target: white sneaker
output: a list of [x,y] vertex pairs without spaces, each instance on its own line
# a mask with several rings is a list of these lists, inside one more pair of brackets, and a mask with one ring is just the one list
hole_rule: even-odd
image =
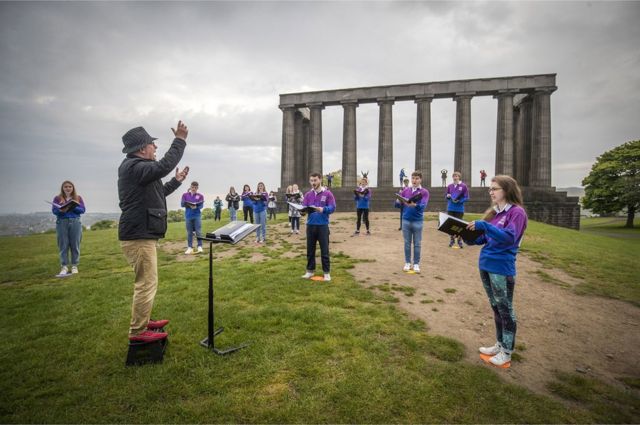
[[486,347],[479,347],[479,349],[478,349],[481,354],[494,356],[500,352],[502,348],[501,344],[498,341],[494,346]]
[[76,266],[72,266],[71,271],[72,274],[78,274],[79,270],[78,272],[78,267]]
[[420,268],[418,264],[414,264],[413,267],[413,271],[416,273],[420,273]]
[[302,276],[300,277],[304,279],[309,279],[315,275],[313,274],[315,273],[308,271]]
[[496,366],[502,366],[511,361],[511,353],[507,352],[503,349],[494,356],[489,359],[489,362]]
[[192,254],[193,252],[193,248],[189,247],[185,252],[185,254]]
[[68,270],[67,266],[62,266],[61,270],[58,275],[58,276],[62,276],[68,274]]
[[299,230],[296,230],[295,233],[298,234],[300,233]]
[[324,281],[331,281],[331,277],[329,273],[325,273],[324,276]]
[[406,272],[411,270],[411,264],[409,263],[405,263],[404,268],[403,266],[403,271],[405,271]]
[[202,246],[198,246],[197,248],[197,252],[200,253],[204,252],[203,251],[203,247]]

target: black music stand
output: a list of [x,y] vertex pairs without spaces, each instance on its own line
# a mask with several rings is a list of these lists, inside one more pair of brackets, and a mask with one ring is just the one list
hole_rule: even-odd
[[242,345],[221,350],[215,347],[215,336],[223,332],[224,328],[220,327],[214,331],[214,299],[213,276],[213,245],[218,243],[235,244],[239,242],[258,228],[259,226],[240,221],[230,223],[211,233],[207,233],[205,237],[199,237],[196,239],[209,242],[210,247],[209,256],[208,320],[208,336],[199,343],[216,354],[221,355],[226,355],[247,347],[250,344],[244,343]]

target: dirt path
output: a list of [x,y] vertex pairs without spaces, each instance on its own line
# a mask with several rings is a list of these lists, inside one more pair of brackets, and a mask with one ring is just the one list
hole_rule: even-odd
[[[594,296],[582,296],[542,278],[541,272],[569,285],[576,285],[580,281],[559,270],[545,268],[521,254],[518,259],[518,271],[514,304],[518,321],[517,352],[523,358],[508,370],[495,369],[504,379],[518,383],[540,393],[547,393],[546,384],[554,379],[554,370],[572,372],[578,369],[613,385],[620,386],[619,377],[640,377],[637,355],[640,350],[640,309],[627,303]],[[421,275],[403,274],[403,245],[401,233],[398,229],[398,215],[393,213],[372,213],[371,227],[373,236],[350,236],[355,227],[354,214],[343,213],[332,216],[332,242],[340,242],[331,247],[332,252],[341,251],[354,258],[375,260],[375,262],[360,263],[352,271],[357,280],[366,287],[388,283],[401,308],[426,322],[430,332],[450,337],[460,341],[466,346],[466,357],[468,361],[481,364],[477,352],[478,345],[491,345],[495,340],[493,317],[478,275],[477,262],[480,247],[467,247],[460,249],[448,249],[448,236],[436,230],[435,221],[425,222],[422,247]]]

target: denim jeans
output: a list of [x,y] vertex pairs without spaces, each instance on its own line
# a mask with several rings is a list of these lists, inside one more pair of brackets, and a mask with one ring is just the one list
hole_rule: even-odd
[[[424,221],[411,221],[403,220],[402,225],[402,230],[404,242],[405,263],[419,264],[421,253],[421,244],[423,225]],[[411,246],[413,242],[413,263],[411,260]]]
[[[186,224],[187,236],[188,247],[193,247],[193,233],[195,232],[197,237],[202,237],[201,230],[201,216],[193,217],[186,220]],[[197,245],[202,247],[202,240],[198,240]]]
[[56,222],[57,243],[59,250],[60,262],[63,267],[69,264],[68,257],[69,250],[71,252],[71,265],[77,266],[79,263],[80,249],[80,245],[82,237],[82,227],[80,218],[59,218]]
[[256,236],[257,240],[266,240],[266,229],[267,215],[266,210],[261,212],[254,212],[255,224],[261,225],[256,230]]
[[480,270],[480,276],[494,314],[494,318],[496,329],[496,338],[506,350],[513,351],[515,343],[515,337],[517,328],[516,319],[513,307],[513,295],[515,283],[514,277],[490,273]]
[[231,207],[228,208],[230,217],[230,221],[236,221],[237,219],[237,211],[235,208]]

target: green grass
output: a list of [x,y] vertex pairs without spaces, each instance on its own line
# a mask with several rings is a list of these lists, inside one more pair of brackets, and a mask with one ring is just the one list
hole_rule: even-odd
[[[178,262],[174,254],[159,250],[160,283],[153,316],[170,318],[170,343],[163,365],[124,368],[133,276],[121,253],[115,230],[85,232],[79,275],[59,281],[52,277],[58,268],[54,234],[0,239],[0,258],[3,272],[0,285],[0,308],[3,313],[0,382],[0,423],[97,423],[290,422],[339,423],[444,422],[577,423],[610,420],[581,407],[570,407],[501,380],[493,369],[460,362],[465,352],[460,342],[426,333],[426,324],[408,318],[380,295],[359,286],[347,271],[355,262],[343,254],[334,256],[331,285],[299,280],[305,259],[284,259],[280,248],[245,245],[229,248],[244,253],[215,263],[216,321],[226,329],[216,341],[222,347],[248,341],[251,347],[224,358],[213,355],[197,344],[206,332],[207,258],[201,255],[192,262]],[[170,224],[168,240],[184,240],[183,223]],[[264,261],[253,265],[247,259],[256,251],[266,254]],[[211,222],[205,222],[204,229],[218,227]]]
[[628,237],[640,238],[640,217],[636,217],[634,220],[634,228],[631,229],[624,227],[626,223],[626,217],[582,217],[580,222],[581,232],[596,233],[605,234],[609,236]]

